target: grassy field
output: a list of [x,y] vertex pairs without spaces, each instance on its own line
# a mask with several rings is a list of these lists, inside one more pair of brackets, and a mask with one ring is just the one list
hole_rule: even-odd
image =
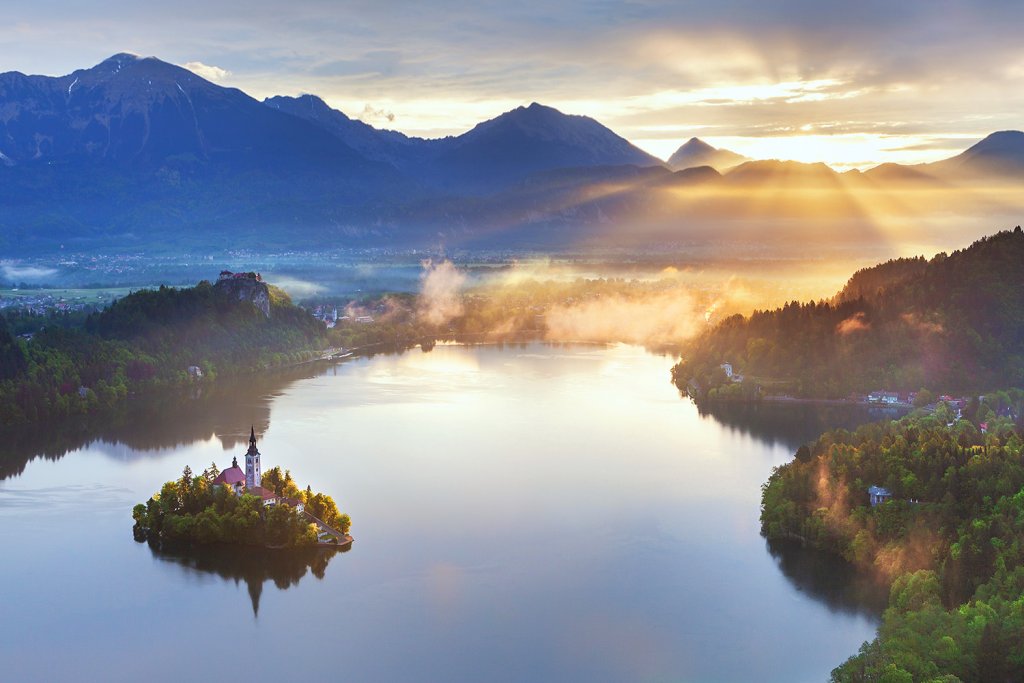
[[102,287],[98,288],[0,288],[0,300],[13,301],[13,305],[27,304],[40,301],[48,298],[54,300],[63,300],[69,303],[95,305],[107,304],[114,300],[125,296],[131,292],[140,289],[140,287]]

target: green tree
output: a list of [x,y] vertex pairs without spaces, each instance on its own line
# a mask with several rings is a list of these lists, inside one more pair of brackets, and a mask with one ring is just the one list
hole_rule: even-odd
[[183,493],[187,493],[190,488],[191,488],[193,477],[192,471],[188,465],[186,465],[183,470],[181,478],[179,480],[179,490]]
[[935,395],[927,389],[921,388],[914,397],[913,403],[914,407],[921,408],[935,402]]

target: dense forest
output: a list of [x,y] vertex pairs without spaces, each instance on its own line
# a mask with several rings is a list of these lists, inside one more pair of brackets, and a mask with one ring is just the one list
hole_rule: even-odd
[[[944,405],[934,414],[916,413],[900,420],[866,425],[854,431],[828,431],[809,446],[800,447],[794,460],[776,469],[763,489],[761,527],[768,539],[800,539],[815,547],[833,551],[883,581],[893,581],[889,605],[877,638],[832,674],[835,682],[904,681],[915,683],[938,681],[1010,682],[1024,680],[1024,506],[1024,442],[1004,403],[1020,401],[1024,392],[1014,390],[1013,395],[986,397],[986,421],[955,419]],[[872,506],[867,492],[870,486],[885,486],[892,498]]]
[[[258,496],[245,493],[237,496],[228,486],[213,484],[219,472],[214,464],[199,475],[194,475],[187,466],[178,480],[166,482],[158,493],[133,509],[134,533],[137,540],[174,546],[192,543],[205,544],[230,544],[295,548],[316,546],[318,542],[317,525],[295,507],[284,503],[265,507]],[[307,512],[343,534],[347,534],[350,527],[349,515],[339,512],[335,502],[330,496],[307,489],[299,490],[289,472],[274,468],[263,473],[261,485],[283,497],[301,501]]]
[[281,290],[268,285],[267,313],[223,286],[203,281],[193,288],[142,290],[123,298],[75,326],[47,325],[28,339],[14,338],[0,315],[0,420],[7,426],[33,423],[43,419],[85,413],[111,407],[130,394],[145,390],[213,380],[218,374],[234,374],[285,365],[313,358],[329,343],[322,325],[296,305]]
[[[1024,385],[1024,243],[1024,234],[1019,226],[979,240],[967,248],[950,254],[941,253],[930,259],[900,259],[855,273],[845,288],[830,301],[791,303],[771,311],[756,311],[748,317],[734,315],[699,335],[685,349],[684,360],[672,370],[677,386],[698,398],[753,398],[765,390],[808,397],[835,398],[877,390],[910,391],[925,387],[939,393],[974,392],[999,387]],[[719,366],[728,362],[744,381],[732,383]]]

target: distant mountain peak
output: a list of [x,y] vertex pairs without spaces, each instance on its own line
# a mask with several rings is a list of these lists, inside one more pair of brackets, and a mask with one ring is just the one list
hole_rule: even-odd
[[1007,174],[1018,178],[1024,171],[1024,132],[1016,130],[1005,130],[992,133],[954,157],[927,165],[927,170],[944,175],[961,176],[965,177],[994,175],[999,176]]
[[100,62],[97,66],[110,65],[124,66],[124,65],[143,59],[139,55],[127,52],[120,52],[109,57]]
[[325,117],[330,117],[334,116],[342,118],[347,121],[352,120],[342,112],[331,108],[324,100],[315,94],[303,93],[295,97],[281,96],[267,97],[263,102],[274,109],[283,110],[295,114],[299,113],[295,108],[300,107],[304,110],[301,114],[303,118],[314,120],[320,120]]
[[977,143],[966,150],[965,154],[993,153],[1006,154],[1019,154],[1024,151],[1024,132],[1016,130],[1004,130],[992,133],[987,136]]
[[696,137],[692,137],[687,141],[668,159],[668,165],[675,170],[683,170],[703,166],[709,166],[721,172],[729,169],[749,160],[743,156],[725,149],[717,149],[704,141]]
[[500,115],[480,125],[484,125],[494,122],[516,121],[544,123],[561,119],[569,120],[574,118],[581,119],[587,119],[588,117],[568,115],[552,107],[533,102],[527,106],[521,106]]
[[1017,130],[1004,130],[994,132],[986,136],[982,141],[1024,141],[1024,132]]
[[[306,103],[318,107],[330,108],[322,98],[312,93],[301,93],[293,98],[299,102]],[[273,96],[275,97],[266,98],[264,102],[269,102],[285,98],[282,96]]]
[[696,137],[691,137],[688,141],[681,146],[677,152],[677,155],[681,151],[689,151],[693,152],[700,151],[704,151],[713,152],[718,150],[709,144]]
[[86,86],[102,83],[122,83],[122,87],[129,89],[133,88],[159,86],[167,90],[177,90],[184,85],[208,84],[212,87],[216,87],[195,73],[183,67],[163,61],[155,57],[143,57],[129,53],[116,53],[91,68],[77,70],[68,76],[60,77],[78,81],[76,86],[79,91]]

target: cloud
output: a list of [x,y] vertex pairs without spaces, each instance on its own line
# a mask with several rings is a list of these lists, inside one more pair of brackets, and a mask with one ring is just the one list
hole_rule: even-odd
[[57,270],[53,268],[33,266],[28,266],[5,263],[0,265],[0,270],[2,270],[4,277],[12,281],[38,282],[44,280],[57,274]]
[[181,65],[184,68],[207,80],[217,83],[221,82],[231,75],[231,72],[220,67],[205,64],[198,61],[191,61]]
[[385,120],[389,123],[395,121],[395,115],[393,112],[382,109],[374,109],[371,105],[366,104],[358,118],[365,122],[370,122],[376,120]]
[[461,299],[461,290],[466,278],[449,260],[436,264],[428,260],[423,262],[424,271],[421,276],[421,288],[418,315],[432,325],[439,326],[446,324],[464,311]]
[[681,291],[671,291],[632,299],[617,295],[606,298],[569,305],[554,306],[548,312],[545,319],[547,330],[546,338],[553,341],[592,341],[621,342],[658,345],[675,343],[689,338],[706,327],[704,320],[704,309],[692,295]]
[[900,316],[904,323],[921,333],[931,335],[944,333],[944,326],[940,323],[928,321],[913,313],[906,313]]
[[836,327],[836,333],[840,335],[845,336],[856,332],[870,330],[871,324],[866,320],[864,312],[858,312],[839,323]]
[[279,287],[291,296],[298,298],[304,298],[314,296],[325,291],[325,287],[319,284],[284,275],[271,275],[268,279],[275,285]]

